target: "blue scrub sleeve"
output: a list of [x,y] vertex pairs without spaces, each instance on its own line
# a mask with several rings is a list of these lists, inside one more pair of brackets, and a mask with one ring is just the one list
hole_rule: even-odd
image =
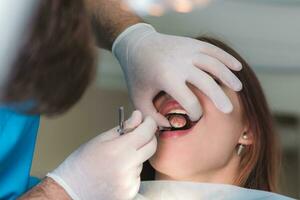
[[30,173],[32,161],[35,145],[37,134],[39,126],[40,116],[36,115],[27,115],[19,113],[12,109],[5,107],[0,107],[0,199],[15,199],[22,194],[28,190],[34,183],[30,177]]

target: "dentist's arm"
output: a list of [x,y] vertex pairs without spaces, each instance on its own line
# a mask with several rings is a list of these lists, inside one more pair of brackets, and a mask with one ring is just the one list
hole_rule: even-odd
[[52,179],[50,178],[45,178],[42,182],[18,199],[21,200],[41,200],[39,199],[48,200],[71,200],[71,198],[61,186]]
[[121,8],[121,4],[122,0],[85,0],[87,4],[87,8],[91,16],[94,30],[96,38],[98,43],[101,47],[110,50],[114,41],[120,33],[124,31],[128,27],[142,21],[138,16],[132,13]]
[[209,97],[218,109],[225,113],[231,112],[233,108],[231,102],[220,87],[209,74],[213,75],[234,91],[238,91],[242,89],[241,83],[231,70],[237,71],[242,69],[241,63],[223,50],[215,46],[208,43],[189,38],[169,35],[159,33],[149,24],[139,23],[142,21],[137,16],[130,12],[123,10],[120,5],[121,0],[86,0],[93,20],[99,44],[109,50],[112,45],[112,51],[118,60],[123,70],[127,84],[130,96],[134,105],[137,109],[141,110],[143,114],[152,116],[160,126],[170,126],[165,117],[159,114],[154,107],[152,102],[157,93],[163,90],[169,94],[183,106],[188,113],[192,120],[198,120],[202,114],[201,106],[197,98],[187,86],[187,83],[191,83]]

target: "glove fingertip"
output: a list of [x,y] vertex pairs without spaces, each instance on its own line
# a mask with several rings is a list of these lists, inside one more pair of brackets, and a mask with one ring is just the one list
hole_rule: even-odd
[[150,116],[147,116],[144,121],[144,122],[149,123],[150,123],[151,127],[156,127],[157,125],[156,121]]
[[227,114],[232,112],[233,111],[233,107],[231,103],[230,103],[226,105],[221,108],[224,113],[228,113]]
[[159,114],[160,115],[155,116],[154,119],[156,122],[158,126],[165,127],[170,127],[170,124],[168,120],[163,116]]
[[126,121],[126,126],[130,126],[128,127],[131,128],[135,127],[141,123],[142,121],[142,115],[140,111],[136,110],[132,113],[132,114],[130,118]]
[[[233,90],[237,92],[241,90],[243,87],[242,83],[238,78],[233,75],[234,76],[230,77],[227,79],[228,80],[226,85],[232,89]],[[226,79],[225,81],[223,82],[226,82]]]
[[196,109],[192,111],[194,112],[189,112],[188,114],[190,118],[192,121],[196,121],[199,120],[202,115],[202,109],[200,108],[201,109]]
[[142,111],[136,110],[134,112],[133,110],[132,117],[129,119],[132,120],[130,119],[134,120],[134,119],[138,121],[140,122],[138,123],[141,123],[143,116],[141,112]]
[[234,68],[237,72],[238,71],[242,70],[242,65],[237,59],[234,65]]
[[240,81],[236,83],[234,87],[234,91],[236,91],[237,92],[242,90],[243,86],[241,82]]
[[184,108],[188,113],[189,116],[192,121],[196,121],[199,120],[202,115],[202,108],[199,101],[197,100],[195,101],[194,101],[189,104],[186,104],[189,106],[184,106]]
[[216,104],[216,106],[221,112],[222,110],[222,112],[227,114],[232,112],[233,110],[233,106],[229,99],[228,99],[226,100],[225,100],[220,103]]

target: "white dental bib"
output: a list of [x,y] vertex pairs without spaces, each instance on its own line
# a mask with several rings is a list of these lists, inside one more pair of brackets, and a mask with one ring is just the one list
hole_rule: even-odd
[[135,200],[293,200],[291,198],[273,193],[263,191],[248,189],[243,188],[231,185],[220,184],[200,183],[192,182],[170,181],[146,181],[141,183],[139,194],[136,196]]

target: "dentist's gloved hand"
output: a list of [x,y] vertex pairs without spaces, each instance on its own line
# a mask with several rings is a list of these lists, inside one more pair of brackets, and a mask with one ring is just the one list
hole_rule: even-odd
[[201,107],[196,97],[187,86],[186,83],[188,82],[194,85],[209,97],[221,111],[228,113],[232,111],[232,104],[221,88],[216,83],[205,71],[213,75],[233,90],[238,91],[242,88],[242,84],[228,68],[235,70],[239,70],[243,67],[235,58],[221,49],[208,43],[189,38],[162,34],[158,33],[151,25],[140,23],[127,28],[124,32],[120,34],[114,43],[112,51],[119,61],[123,70],[131,98],[136,108],[142,111],[143,114],[152,116],[160,126],[169,126],[168,121],[161,115],[155,109],[152,102],[153,98],[162,90],[169,94],[185,108],[192,120],[196,120],[200,118],[202,111]]
[[142,168],[142,163],[151,157],[155,153],[157,145],[155,134],[157,126],[154,120],[148,116],[142,123],[142,115],[140,111],[135,111],[129,120],[125,122],[125,129],[129,129],[136,128],[131,132],[120,136],[116,128],[101,134],[82,146],[73,153],[56,169],[47,175],[53,179],[64,188],[71,197],[76,200],[128,200],[134,198],[138,191],[140,184],[140,175]]

